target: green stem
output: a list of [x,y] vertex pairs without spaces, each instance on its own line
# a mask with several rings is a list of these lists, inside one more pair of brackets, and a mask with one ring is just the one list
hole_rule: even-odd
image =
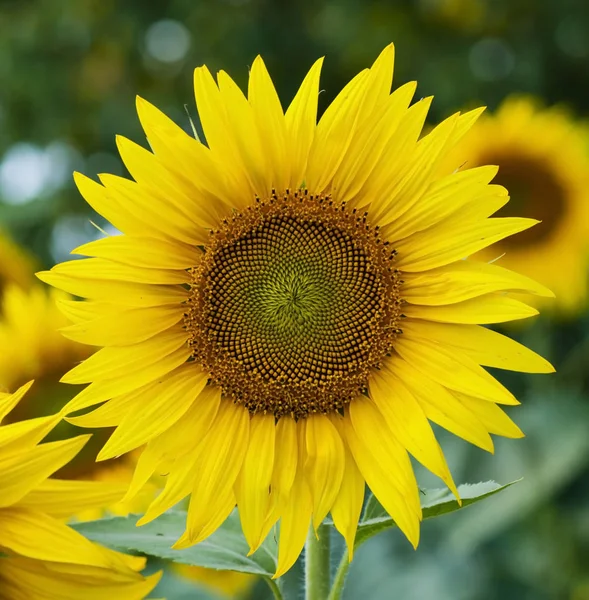
[[305,600],[326,600],[329,592],[330,584],[330,531],[328,525],[320,525],[317,531],[317,537],[312,527],[310,528],[305,547]]
[[347,551],[344,551],[336,572],[333,584],[328,597],[327,600],[340,600],[343,591],[346,578],[350,565]]
[[283,596],[281,591],[276,581],[272,579],[269,577],[264,577],[265,580],[272,592],[275,599],[276,600],[283,600]]

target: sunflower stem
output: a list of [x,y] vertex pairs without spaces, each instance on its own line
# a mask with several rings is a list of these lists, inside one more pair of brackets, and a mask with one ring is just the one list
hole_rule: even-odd
[[320,525],[316,535],[314,529],[311,527],[308,534],[305,549],[305,600],[326,600],[328,596],[330,585],[330,531],[328,525]]
[[340,600],[344,587],[345,582],[348,572],[351,563],[350,563],[347,552],[344,552],[337,569],[331,589],[328,596],[327,600]]

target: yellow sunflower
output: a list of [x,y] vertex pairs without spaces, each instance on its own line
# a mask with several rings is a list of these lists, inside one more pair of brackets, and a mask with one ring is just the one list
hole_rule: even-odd
[[586,129],[576,122],[560,107],[543,108],[533,99],[525,97],[513,97],[506,100],[494,115],[483,117],[477,127],[471,130],[449,159],[452,168],[462,163],[469,168],[487,164],[499,165],[499,171],[495,182],[505,186],[510,192],[511,200],[497,215],[503,217],[525,214],[540,220],[539,225],[520,235],[502,240],[479,255],[481,259],[490,260],[500,257],[496,264],[521,272],[548,286],[557,296],[553,307],[569,314],[581,311],[587,302],[589,254],[589,152]]
[[497,405],[515,405],[518,400],[482,367],[546,373],[554,370],[544,359],[514,341],[479,325],[528,317],[538,312],[509,296],[512,290],[551,296],[547,288],[498,266],[466,259],[470,254],[537,223],[532,218],[488,218],[509,200],[505,188],[489,184],[498,169],[481,167],[439,176],[440,161],[475,122],[481,111],[453,115],[420,140],[431,97],[410,105],[417,84],[411,82],[390,93],[394,52],[391,44],[367,70],[352,79],[316,123],[321,59],[314,64],[285,113],[261,57],[251,65],[247,98],[223,70],[215,81],[205,66],[195,70],[196,101],[207,144],[193,139],[149,103],[139,98],[136,105],[152,151],[118,137],[120,153],[135,181],[103,174],[99,184],[77,173],[75,180],[86,201],[124,234],[92,242],[73,251],[91,258],[61,264],[39,275],[43,281],[90,300],[66,305],[75,322],[64,332],[74,340],[105,347],[63,377],[68,383],[91,383],[65,408],[69,413],[103,403],[88,415],[70,418],[76,425],[117,427],[98,457],[106,460],[144,445],[128,495],[136,493],[154,472],[168,473],[165,487],[139,523],[154,519],[186,496],[190,496],[186,532],[174,546],[179,549],[198,543],[218,528],[237,504],[245,537],[254,551],[277,521],[281,521],[277,577],[289,569],[301,552],[310,524],[317,528],[329,512],[352,551],[366,483],[414,546],[418,545],[421,515],[418,489],[409,457],[410,453],[457,492],[429,420],[492,452],[491,433],[515,438],[523,435]]
[[34,273],[36,266],[34,259],[22,248],[17,245],[1,228],[0,231],[0,292],[10,282],[14,283],[24,288],[28,288],[35,283]]
[[[9,284],[4,291],[0,312],[0,386],[10,390],[32,378],[37,379],[33,387],[6,419],[11,422],[45,415],[49,412],[59,410],[71,396],[63,384],[54,385],[64,373],[91,353],[90,347],[63,337],[59,331],[69,321],[58,307],[58,303],[71,300],[69,294],[53,289],[48,290],[37,284],[27,291],[14,284]],[[98,446],[106,440],[105,435],[97,435],[70,461],[60,469],[61,476],[89,479],[100,482],[121,484],[116,489],[124,489],[131,482],[137,455],[128,455],[121,459],[97,464],[94,460]],[[137,496],[121,502],[122,492],[113,503],[88,506],[75,514],[76,520],[97,520],[106,514],[123,516],[133,512],[143,512],[154,497],[160,482],[155,477]],[[252,578],[236,573],[225,573],[221,576],[215,571],[184,566],[182,573],[193,580],[201,582],[218,591],[231,594],[251,585]],[[77,433],[71,425],[61,422],[53,430],[60,438],[73,436]]]
[[65,339],[58,330],[68,324],[68,320],[58,308],[58,302],[72,299],[66,294],[56,289],[47,289],[39,284],[27,290],[15,284],[8,284],[4,290],[0,300],[0,386],[10,390],[32,379],[38,379],[38,386],[50,380],[58,381],[63,374],[77,363],[90,355],[92,350],[87,346]]
[[[62,416],[56,415],[0,426],[0,600],[56,600],[103,599],[138,600],[144,598],[157,584],[160,573],[145,578],[138,572],[145,566],[145,559],[112,551],[90,542],[65,524],[64,520],[82,510],[105,505],[120,498],[124,491],[122,485],[48,478],[78,453],[91,436],[85,435],[62,441],[38,444],[59,421]],[[28,383],[13,394],[0,394],[0,421],[14,408],[29,388]]]

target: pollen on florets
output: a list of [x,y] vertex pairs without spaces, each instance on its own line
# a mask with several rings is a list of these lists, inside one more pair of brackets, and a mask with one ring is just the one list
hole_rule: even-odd
[[378,228],[371,226],[366,214],[332,201],[329,196],[313,195],[301,190],[258,200],[248,209],[225,220],[219,229],[212,232],[200,264],[192,270],[191,294],[184,319],[194,360],[209,372],[213,383],[220,386],[226,396],[246,406],[252,413],[269,412],[278,417],[288,414],[300,419],[311,413],[328,413],[340,410],[367,387],[368,374],[391,349],[395,336],[399,334],[398,322],[401,314],[400,275],[393,265],[396,251],[380,238]]

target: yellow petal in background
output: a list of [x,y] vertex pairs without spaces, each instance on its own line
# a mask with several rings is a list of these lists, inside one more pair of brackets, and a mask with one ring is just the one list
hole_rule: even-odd
[[12,394],[0,392],[0,423],[20,401],[31,387],[33,385],[33,381],[29,381]]

